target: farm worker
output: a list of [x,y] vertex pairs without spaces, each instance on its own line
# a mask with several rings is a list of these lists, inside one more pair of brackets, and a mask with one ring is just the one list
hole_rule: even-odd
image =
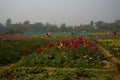
[[50,37],[50,33],[48,31],[46,34],[45,32],[45,37]]
[[116,35],[116,32],[113,32],[114,36]]

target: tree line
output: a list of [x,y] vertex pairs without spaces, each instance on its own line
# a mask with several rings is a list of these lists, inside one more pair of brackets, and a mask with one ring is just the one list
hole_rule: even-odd
[[7,19],[5,23],[5,24],[0,23],[0,34],[21,34],[25,32],[69,32],[73,31],[78,32],[86,31],[95,32],[100,32],[105,31],[116,32],[120,31],[120,21],[119,19],[114,21],[115,22],[109,23],[101,21],[97,21],[97,22],[92,21],[88,24],[86,24],[82,25],[82,24],[78,26],[68,26],[64,23],[63,23],[59,26],[55,24],[48,23],[44,24],[42,22],[38,22],[33,24],[31,24],[29,20],[27,20],[22,23],[21,22],[13,24],[11,19]]

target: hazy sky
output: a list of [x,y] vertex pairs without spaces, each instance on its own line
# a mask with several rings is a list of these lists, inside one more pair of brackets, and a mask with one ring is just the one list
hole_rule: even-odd
[[0,0],[0,21],[1,23],[5,23],[6,21],[6,19],[11,18],[13,23],[20,22],[25,22],[23,21],[28,20],[32,23],[37,22],[47,23],[48,22],[54,24],[60,24],[64,22],[69,25],[75,25],[86,24],[90,23],[91,20],[95,21],[99,21],[101,20],[107,22],[112,22],[117,19],[120,19],[120,0]]

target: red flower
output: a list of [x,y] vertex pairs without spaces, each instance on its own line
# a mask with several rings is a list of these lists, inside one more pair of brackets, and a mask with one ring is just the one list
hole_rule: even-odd
[[22,51],[18,53],[23,56],[27,54],[26,53]]
[[34,51],[31,49],[29,49],[29,52],[32,53]]
[[69,45],[69,41],[62,41],[63,46],[68,47]]
[[40,53],[45,49],[41,48],[38,48],[36,51],[36,53]]
[[78,40],[82,41],[84,39],[81,37],[82,36],[78,37]]
[[72,45],[75,49],[78,49],[79,45],[77,41],[75,42],[73,42]]
[[54,44],[50,43],[48,45],[49,48],[54,47]]

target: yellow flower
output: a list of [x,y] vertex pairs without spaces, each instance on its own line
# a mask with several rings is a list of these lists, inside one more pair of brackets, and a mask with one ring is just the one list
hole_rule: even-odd
[[60,44],[61,48],[63,45],[61,42]]

